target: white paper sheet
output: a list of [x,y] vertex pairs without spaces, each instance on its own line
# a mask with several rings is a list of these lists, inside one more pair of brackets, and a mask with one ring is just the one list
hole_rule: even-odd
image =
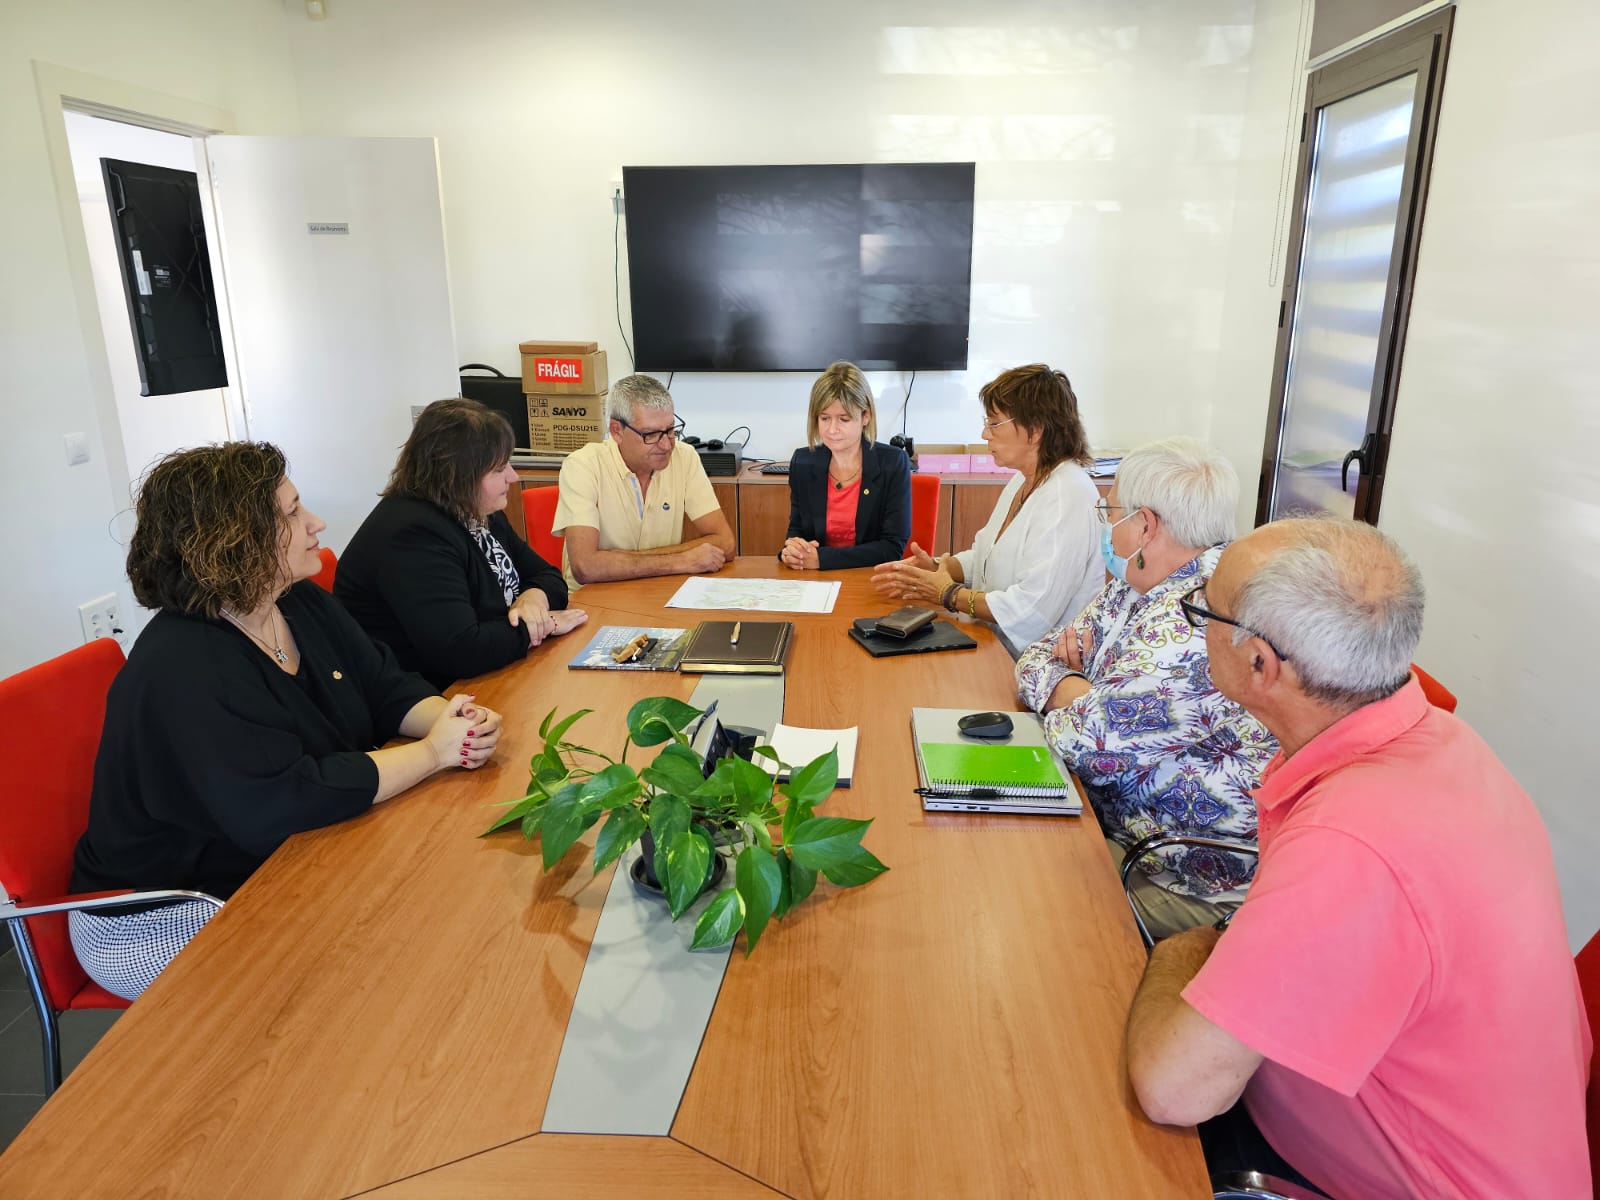
[[840,588],[839,582],[768,579],[745,579],[690,576],[667,603],[666,607],[771,612],[832,613]]
[[[851,787],[858,737],[858,727],[839,729],[819,729],[791,726],[779,723],[774,728],[767,742],[783,761],[798,768],[836,748],[838,755],[838,787]],[[753,760],[771,774],[776,772],[777,764],[767,756],[757,755]]]

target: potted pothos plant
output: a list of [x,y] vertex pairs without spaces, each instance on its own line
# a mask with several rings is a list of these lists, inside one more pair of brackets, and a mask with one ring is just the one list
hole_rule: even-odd
[[[595,846],[594,869],[597,873],[646,836],[650,863],[675,921],[713,881],[718,835],[726,835],[733,862],[733,885],[720,891],[697,919],[692,949],[726,946],[744,929],[747,954],[754,949],[770,921],[782,918],[812,893],[819,874],[841,888],[865,884],[888,869],[860,843],[871,820],[816,816],[814,811],[836,788],[838,765],[836,750],[799,767],[778,763],[790,778],[782,784],[758,764],[734,756],[720,759],[708,776],[685,731],[703,711],[673,697],[649,697],[634,704],[627,716],[627,736],[618,759],[565,739],[573,725],[592,710],[584,709],[558,719],[553,709],[538,727],[543,746],[532,758],[527,793],[511,801],[485,834],[516,824],[526,838],[540,836],[543,867],[548,870],[572,849],[584,832],[604,818]],[[629,747],[661,747],[650,764],[638,769],[626,761]],[[758,747],[755,752],[777,761],[769,747]]]

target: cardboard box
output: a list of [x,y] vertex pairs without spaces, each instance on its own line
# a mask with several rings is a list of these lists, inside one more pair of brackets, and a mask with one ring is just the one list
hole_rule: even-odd
[[579,341],[545,340],[522,342],[519,347],[522,354],[543,355],[549,354],[560,355],[588,355],[598,350],[598,343],[594,341]]
[[966,453],[930,453],[919,448],[918,453],[917,470],[922,473],[937,474],[961,474],[971,471],[971,455]]
[[992,454],[982,453],[976,453],[971,456],[971,460],[968,472],[975,474],[991,474],[1008,476],[1014,473],[1014,469],[996,465],[993,458]]
[[536,451],[553,451],[568,452],[604,438],[606,423],[606,395],[526,394],[531,448]]
[[598,395],[607,392],[609,384],[605,350],[582,354],[559,352],[526,352],[522,356],[523,392],[530,395]]

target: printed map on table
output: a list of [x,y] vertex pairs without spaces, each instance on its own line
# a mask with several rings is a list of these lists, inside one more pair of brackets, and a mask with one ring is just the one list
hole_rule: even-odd
[[720,579],[695,576],[687,579],[665,607],[773,612],[831,613],[840,590],[840,582],[807,581],[772,579]]

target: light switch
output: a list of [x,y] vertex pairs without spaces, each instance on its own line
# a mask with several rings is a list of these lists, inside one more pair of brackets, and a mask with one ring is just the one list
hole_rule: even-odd
[[86,434],[79,432],[64,435],[64,441],[67,465],[79,465],[89,461],[89,453]]

